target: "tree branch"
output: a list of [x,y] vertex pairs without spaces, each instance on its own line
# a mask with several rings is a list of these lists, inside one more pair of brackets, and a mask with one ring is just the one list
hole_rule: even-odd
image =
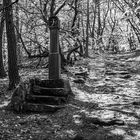
[[55,4],[55,0],[52,0],[51,3],[50,11],[50,15],[51,17],[54,13],[54,11],[55,7],[54,9]]
[[0,9],[0,12],[5,9],[9,8],[11,6],[16,3],[18,3],[19,0],[15,0],[15,2],[13,2],[7,6]]
[[16,26],[14,24],[14,28],[16,29],[17,34],[18,34],[21,41],[23,47],[25,51],[28,55],[29,58],[31,56],[31,54],[27,49],[22,38],[21,33],[20,34]]
[[63,4],[58,8],[54,14],[55,15],[57,15],[61,9],[65,6],[66,2],[66,0],[65,0]]
[[12,3],[8,6],[14,5],[12,4],[18,3],[19,0],[15,0],[16,1]]

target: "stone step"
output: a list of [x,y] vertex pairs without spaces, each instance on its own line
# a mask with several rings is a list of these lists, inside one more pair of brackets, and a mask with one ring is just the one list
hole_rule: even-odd
[[30,112],[43,112],[43,113],[45,112],[49,113],[47,112],[54,112],[65,107],[64,105],[53,105],[39,104],[29,103],[25,103],[27,104],[24,104],[25,111],[26,110]]
[[26,101],[30,103],[34,103],[45,104],[54,105],[58,105],[66,103],[67,99],[68,98],[62,97],[48,96],[43,95],[45,96],[41,95],[33,95],[31,94],[26,96]]
[[41,80],[36,78],[34,79],[30,79],[30,82],[31,86],[36,85],[43,87],[54,88],[64,88],[64,80],[63,79],[53,80]]
[[41,87],[37,85],[35,85],[32,87],[32,91],[31,92],[35,95],[39,95],[50,96],[61,97],[65,97],[69,94],[65,92],[64,89],[65,88],[53,88]]

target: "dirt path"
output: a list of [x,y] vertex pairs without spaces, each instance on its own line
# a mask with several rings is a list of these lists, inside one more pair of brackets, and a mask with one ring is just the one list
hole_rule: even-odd
[[88,102],[93,103],[97,103],[98,107],[87,112],[85,111],[86,114],[91,116],[100,118],[104,120],[112,119],[114,118],[123,120],[126,124],[123,126],[112,126],[112,128],[110,128],[110,132],[114,134],[116,134],[122,136],[124,140],[139,140],[140,138],[140,125],[139,121],[140,117],[140,79],[139,66],[140,68],[139,61],[139,57],[135,58],[124,58],[120,59],[120,57],[113,57],[109,56],[111,57],[99,57],[94,60],[90,60],[89,64],[91,68],[89,78],[85,84],[84,86],[78,86],[78,91],[76,86],[75,90],[76,94],[76,98],[79,100]]

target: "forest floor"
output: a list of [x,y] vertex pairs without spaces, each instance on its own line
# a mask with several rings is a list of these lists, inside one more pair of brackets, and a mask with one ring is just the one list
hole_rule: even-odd
[[[106,54],[100,55],[94,55],[94,57],[78,61],[73,67],[68,67],[69,72],[61,75],[68,78],[71,85],[72,90],[75,96],[66,106],[65,108],[58,111],[52,114],[36,114],[17,114],[11,111],[6,110],[5,107],[10,100],[13,91],[7,91],[8,83],[8,78],[0,79],[0,140],[72,140],[77,134],[89,140],[140,140],[140,52],[138,51],[134,53],[111,55]],[[35,77],[41,78],[46,77],[48,70],[46,69],[21,69],[20,72],[22,79],[25,79]],[[85,82],[79,83],[75,83],[74,81],[80,78],[74,75],[79,72],[85,72],[86,70],[88,74],[87,77],[79,77]],[[80,137],[76,136],[75,140],[80,140]]]

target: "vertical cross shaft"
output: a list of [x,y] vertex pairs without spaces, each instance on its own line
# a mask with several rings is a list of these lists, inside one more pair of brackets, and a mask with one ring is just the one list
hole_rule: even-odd
[[53,16],[49,18],[49,22],[50,34],[50,47],[49,62],[49,79],[54,80],[60,79],[61,67],[60,57],[59,50],[59,30],[60,22],[58,18],[59,17]]

